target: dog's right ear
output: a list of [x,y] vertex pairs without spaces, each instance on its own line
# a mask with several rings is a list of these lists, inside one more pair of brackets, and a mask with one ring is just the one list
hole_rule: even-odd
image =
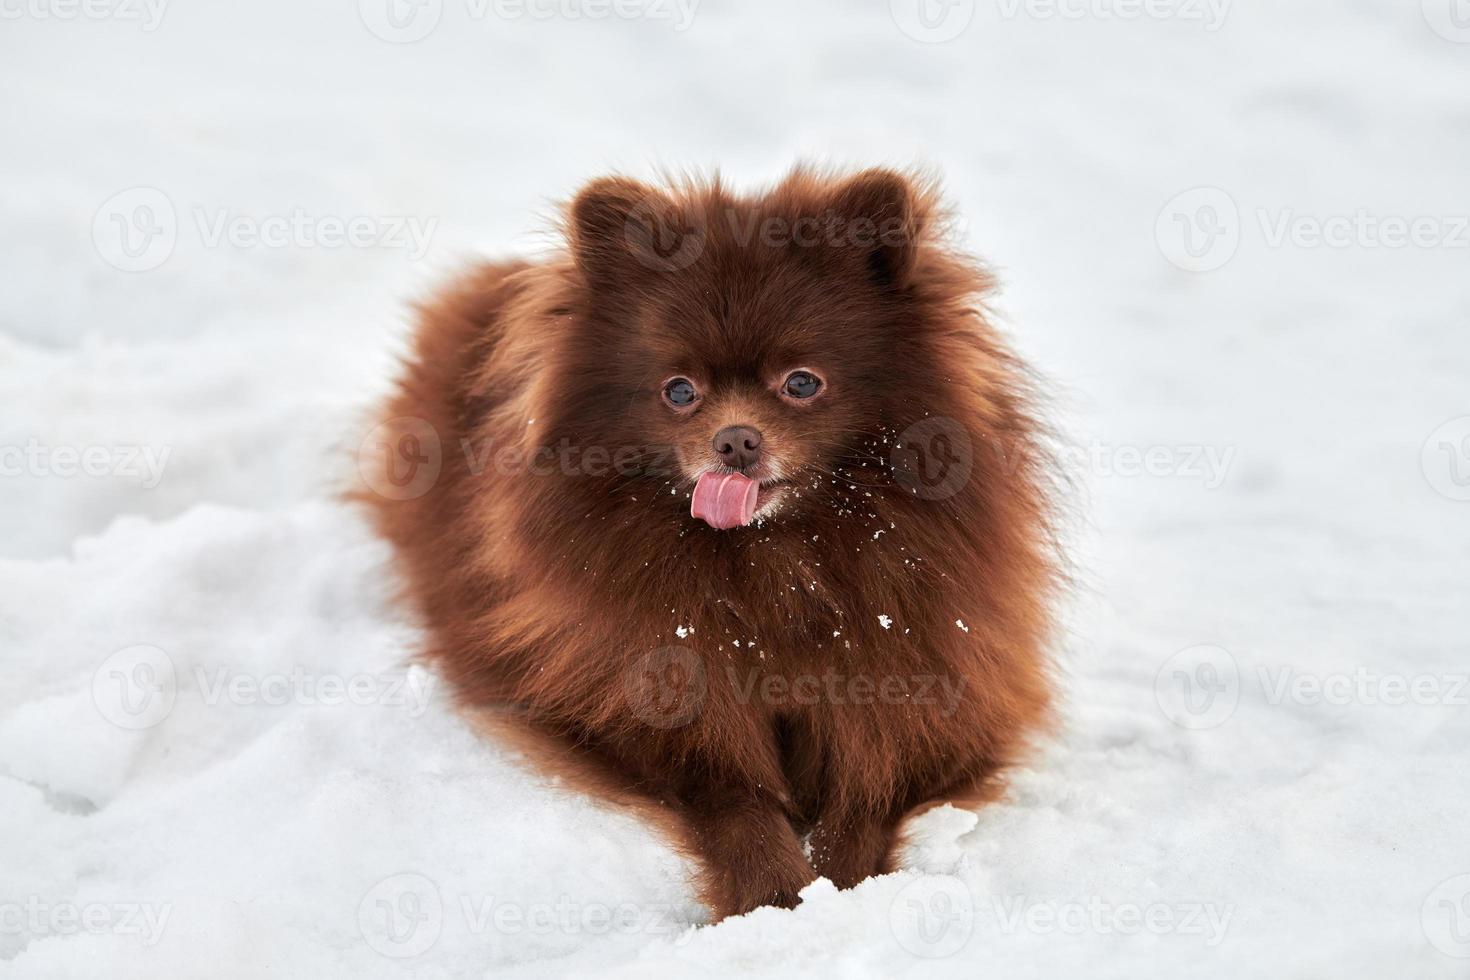
[[682,208],[666,194],[629,178],[609,177],[596,180],[586,185],[570,204],[568,238],[573,258],[590,285],[611,285],[652,271],[670,272],[687,267],[703,249],[703,225],[689,208]]

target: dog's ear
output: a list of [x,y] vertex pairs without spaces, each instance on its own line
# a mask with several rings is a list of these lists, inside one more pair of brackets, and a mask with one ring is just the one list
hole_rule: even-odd
[[569,245],[578,267],[592,286],[612,285],[651,270],[658,272],[672,272],[690,265],[703,249],[704,239],[702,218],[690,206],[682,206],[664,193],[629,178],[609,177],[593,181],[583,188],[570,205]]
[[602,273],[614,272],[627,251],[626,226],[635,208],[655,193],[643,184],[627,178],[607,177],[592,181],[580,191],[570,205],[569,244],[577,265],[587,275],[600,278]]
[[901,287],[906,284],[917,262],[925,221],[919,195],[910,179],[897,171],[881,168],[873,168],[860,172],[838,185],[830,199],[832,211],[838,220],[835,241],[839,247],[852,250],[878,285]]

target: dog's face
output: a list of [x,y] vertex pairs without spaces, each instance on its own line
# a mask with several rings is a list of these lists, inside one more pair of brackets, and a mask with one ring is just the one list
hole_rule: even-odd
[[638,412],[647,430],[659,443],[671,446],[679,478],[691,485],[708,472],[738,472],[760,483],[756,514],[767,517],[784,508],[790,514],[812,482],[831,477],[855,449],[856,438],[881,417],[885,385],[877,344],[855,342],[853,322],[869,323],[881,316],[870,296],[850,296],[853,284],[775,261],[760,269],[762,257],[741,247],[733,258],[751,263],[731,276],[737,303],[701,303],[721,286],[690,281],[687,295],[671,295],[666,306],[648,310],[636,343],[621,353],[625,370],[639,378]]
[[564,383],[576,389],[564,395],[581,437],[611,447],[668,447],[659,466],[647,470],[667,504],[688,513],[690,489],[706,474],[738,473],[758,483],[755,517],[796,518],[807,508],[830,503],[822,491],[844,467],[884,451],[875,438],[895,410],[926,398],[929,379],[914,348],[907,283],[918,246],[916,208],[909,183],[897,174],[873,170],[837,186],[797,179],[758,199],[732,199],[715,188],[680,201],[627,180],[599,181],[584,191],[573,204],[571,240],[588,299]]

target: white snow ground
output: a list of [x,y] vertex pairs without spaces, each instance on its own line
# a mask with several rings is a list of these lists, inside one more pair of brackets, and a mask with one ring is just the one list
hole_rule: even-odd
[[[643,18],[516,14],[517,4],[427,0],[391,22],[377,3],[4,0],[0,28],[0,465],[0,977],[744,975],[1459,977],[1470,975],[1470,718],[1466,621],[1470,608],[1470,207],[1470,15],[1462,0],[1155,0],[1147,7],[1111,0],[997,0],[910,5],[701,1],[687,24],[669,0]],[[708,928],[685,883],[687,870],[643,825],[542,780],[454,716],[430,674],[404,666],[415,632],[385,598],[385,550],[334,497],[404,326],[403,304],[467,256],[543,247],[548,202],[605,170],[717,164],[738,184],[769,181],[794,158],[929,163],[943,171],[972,245],[1001,268],[1015,341],[1053,381],[1080,482],[1079,589],[1064,646],[1068,722],[999,806],[934,814],[914,869],[839,894],[819,882],[796,911],[764,910]],[[324,221],[366,217],[367,245],[321,245]],[[433,225],[421,250],[392,226],[398,215]],[[296,215],[283,241],[263,245],[250,234]],[[1392,247],[1411,218],[1418,241]]]

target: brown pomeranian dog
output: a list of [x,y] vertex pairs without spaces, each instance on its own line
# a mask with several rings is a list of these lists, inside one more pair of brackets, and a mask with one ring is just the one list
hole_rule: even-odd
[[1057,578],[1041,433],[1029,406],[1027,374],[987,322],[982,301],[992,280],[948,245],[932,183],[881,168],[841,177],[800,169],[763,195],[736,196],[715,180],[654,188],[621,177],[592,181],[566,208],[566,250],[545,261],[482,264],[423,306],[413,353],[361,464],[382,532],[397,546],[410,596],[429,627],[430,655],[469,706],[501,705],[604,779],[670,814],[701,870],[700,892],[717,919],[765,905],[790,906],[817,875],[845,888],[893,868],[904,817],[937,802],[982,800],[1046,718],[1050,689],[1045,655]]

